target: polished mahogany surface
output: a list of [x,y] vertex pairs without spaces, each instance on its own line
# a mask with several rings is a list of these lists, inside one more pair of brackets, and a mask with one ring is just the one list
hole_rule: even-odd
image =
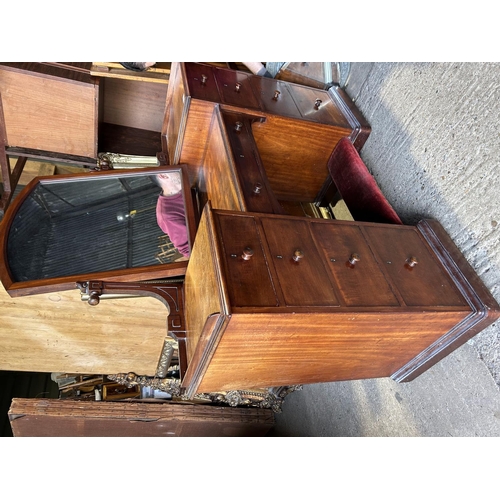
[[[470,269],[454,260],[456,250],[435,221],[410,226],[313,219],[278,215],[211,210],[208,203],[202,216],[203,237],[195,243],[192,262],[204,261],[206,272],[189,264],[186,276],[187,339],[190,357],[183,385],[187,395],[207,391],[392,376],[399,380],[409,379],[444,356],[443,346],[469,338],[470,332],[487,326],[499,317],[500,309],[484,286],[470,276]],[[200,278],[206,295],[212,302],[200,298]]]
[[370,132],[370,127],[350,100],[346,94],[335,88],[328,90],[314,89],[295,84],[196,63],[173,63],[167,99],[171,109],[167,110],[162,131],[167,140],[170,159],[173,164],[181,162],[191,165],[191,179],[197,179],[201,169],[214,109],[218,105],[222,110],[235,111],[261,117],[252,124],[252,132],[271,186],[277,197],[284,200],[314,201],[328,176],[327,163],[333,147],[343,137],[349,137],[357,148],[361,148]]

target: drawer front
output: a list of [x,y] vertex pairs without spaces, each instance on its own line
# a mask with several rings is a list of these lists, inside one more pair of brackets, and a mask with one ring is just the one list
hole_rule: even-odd
[[260,157],[251,129],[251,121],[243,115],[233,113],[223,112],[222,117],[232,153],[236,171],[243,193],[247,210],[251,212],[270,213],[282,213],[282,209],[273,192],[270,186],[264,169],[261,162]]
[[225,138],[222,133],[219,115],[216,113],[212,122],[208,136],[205,153],[202,161],[203,167],[200,177],[199,189],[201,194],[210,200],[213,208],[229,210],[246,211],[244,199],[238,184],[235,180],[234,171],[229,151],[225,142]]
[[467,306],[466,301],[456,288],[448,274],[435,258],[415,229],[404,230],[400,228],[366,226],[365,230],[369,238],[369,243],[372,248],[380,257],[381,265],[395,285],[408,306]]
[[247,107],[257,109],[259,108],[259,102],[252,89],[251,80],[251,76],[242,72],[238,72],[230,70],[216,69],[214,73],[223,104],[224,103],[241,107]]
[[245,216],[227,216],[218,214],[216,220],[218,224],[224,262],[224,266],[231,305],[236,307],[269,306],[278,306],[278,301],[268,269],[268,265],[254,218]]
[[261,219],[271,254],[271,259],[276,270],[286,306],[339,306],[339,302],[331,282],[328,277],[322,259],[316,249],[310,234],[307,221],[292,219],[270,219],[262,217]]
[[200,65],[193,63],[185,63],[185,69],[188,89],[188,93],[191,97],[202,100],[206,100],[216,102],[220,102],[220,96],[214,75],[213,68],[209,66]]
[[333,275],[341,295],[347,306],[398,306],[399,302],[384,276],[359,228],[355,226],[339,225],[312,222],[311,230],[325,261]]
[[290,92],[298,107],[303,118],[309,120],[325,124],[343,126],[350,128],[350,124],[337,106],[331,99],[327,91],[294,85],[290,85]]
[[269,78],[259,77],[253,77],[251,81],[255,95],[258,97],[260,106],[265,112],[300,119],[302,116],[289,91],[289,87],[288,83]]

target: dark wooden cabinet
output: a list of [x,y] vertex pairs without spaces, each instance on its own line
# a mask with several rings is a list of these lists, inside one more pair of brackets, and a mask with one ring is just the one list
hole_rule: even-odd
[[407,226],[301,218],[279,215],[213,210],[207,204],[200,225],[185,280],[185,300],[188,368],[182,384],[187,394],[256,387],[263,387],[391,376],[399,381],[410,380],[468,338],[495,321],[500,315],[499,307],[436,221],[422,221],[416,226]]

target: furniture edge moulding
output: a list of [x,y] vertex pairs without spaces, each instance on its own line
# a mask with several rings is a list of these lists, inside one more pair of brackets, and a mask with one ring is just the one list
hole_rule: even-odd
[[337,105],[353,128],[349,138],[357,150],[360,151],[371,133],[371,126],[344,89],[338,86],[332,86],[328,91]]
[[500,318],[500,307],[488,289],[438,221],[430,219],[423,219],[416,225],[417,229],[434,253],[441,264],[447,271],[452,281],[466,301],[472,311],[452,329],[391,375],[391,378],[397,382],[410,382],[459,347]]
[[[214,227],[215,223],[210,200],[208,200],[204,208],[190,260],[189,273],[186,272],[184,287],[186,334],[186,341],[188,345],[188,367],[185,376],[181,382],[181,388],[187,397],[193,397],[205,374],[214,353],[231,317],[231,311],[227,284],[221,268],[221,251],[219,242],[214,233]],[[202,310],[206,316],[202,331],[197,339],[193,339],[192,333],[191,310],[186,307],[191,297],[190,288],[200,293],[214,293],[210,297],[211,303],[197,304],[196,310]],[[209,255],[202,255],[195,251],[196,245],[207,244],[209,248]],[[198,274],[203,268],[203,281]],[[193,349],[193,340],[197,343]]]

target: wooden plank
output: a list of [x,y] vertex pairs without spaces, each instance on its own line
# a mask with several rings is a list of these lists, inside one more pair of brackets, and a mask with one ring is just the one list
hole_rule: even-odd
[[214,437],[265,436],[274,425],[274,414],[270,409],[219,407],[167,403],[159,404],[139,403],[101,402],[90,401],[86,402],[42,399],[13,399],[9,414],[14,437],[36,436],[41,437],[57,436],[64,437],[123,437],[127,436],[150,437]]
[[38,75],[7,70],[2,68],[0,72],[0,91],[2,98],[8,146],[55,152],[78,156],[93,157],[97,155],[96,125],[97,121],[97,85],[86,85],[70,80],[56,79]]
[[0,284],[0,370],[81,373],[100,373],[109,374],[132,371],[138,374],[154,376],[167,332],[166,327],[167,309],[159,300],[149,297],[121,299],[105,301],[95,308],[81,301],[79,291],[74,290],[15,298],[9,296]]
[[93,76],[128,80],[146,82],[152,82],[164,84],[169,84],[170,68],[159,66],[158,65],[164,65],[170,63],[158,63],[157,66],[149,68],[142,72],[137,72],[125,69],[120,63],[112,62],[93,62],[89,73]]

